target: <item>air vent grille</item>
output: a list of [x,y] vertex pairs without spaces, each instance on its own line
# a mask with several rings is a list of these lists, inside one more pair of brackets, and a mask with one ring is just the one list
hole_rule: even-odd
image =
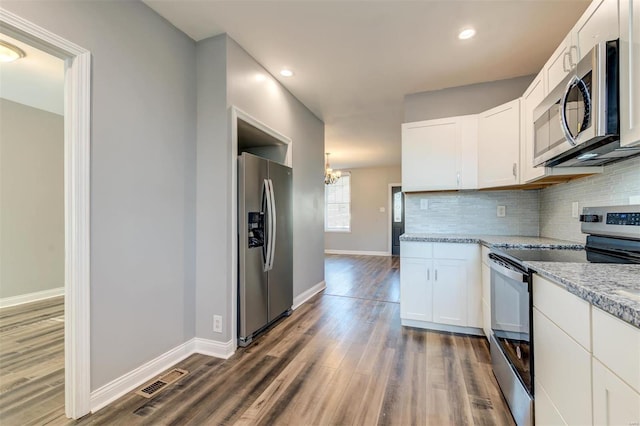
[[150,398],[154,396],[161,390],[167,387],[167,385],[171,384],[188,374],[188,371],[175,368],[151,382],[147,383],[140,389],[135,393],[146,398]]

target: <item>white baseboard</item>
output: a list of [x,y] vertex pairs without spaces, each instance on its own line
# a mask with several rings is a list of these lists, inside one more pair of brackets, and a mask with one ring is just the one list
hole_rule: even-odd
[[192,354],[192,348],[195,346],[192,339],[144,364],[124,375],[91,392],[90,400],[91,412],[95,412],[124,395],[131,391],[145,382],[156,376]]
[[0,299],[0,308],[19,305],[24,304],[55,297],[62,296],[64,295],[64,287],[57,288],[21,295],[10,297]]
[[194,338],[176,347],[122,376],[91,392],[90,403],[92,414],[143,384],[193,354],[198,353],[209,356],[227,359],[235,352],[236,346],[233,340],[224,343],[198,338]]
[[199,338],[195,338],[191,340],[194,342],[194,349],[192,353],[197,353],[224,359],[227,359],[235,353],[236,347],[236,343],[233,339],[223,343],[211,340]]
[[295,310],[307,301],[318,293],[322,291],[326,288],[326,283],[324,280],[310,288],[294,298],[293,303],[292,309]]
[[327,254],[351,255],[355,255],[376,256],[391,256],[391,253],[386,251],[361,251],[345,250],[341,250],[325,249],[324,253]]
[[481,336],[485,336],[483,329],[475,327],[466,327],[442,324],[424,321],[405,319],[401,319],[401,325],[406,326],[425,329],[439,331],[443,331],[470,335]]

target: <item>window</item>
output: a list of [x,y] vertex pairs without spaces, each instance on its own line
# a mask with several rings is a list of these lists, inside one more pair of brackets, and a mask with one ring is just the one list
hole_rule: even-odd
[[344,172],[341,178],[335,184],[325,185],[325,230],[336,232],[350,232],[350,175]]

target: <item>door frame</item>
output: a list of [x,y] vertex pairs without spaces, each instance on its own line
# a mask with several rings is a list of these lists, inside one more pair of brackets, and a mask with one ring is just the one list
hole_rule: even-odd
[[237,340],[238,334],[237,325],[238,281],[238,226],[237,215],[238,195],[237,180],[238,132],[238,119],[242,120],[277,139],[287,146],[286,165],[293,168],[292,154],[293,144],[291,139],[250,115],[239,108],[232,105],[229,109],[229,114],[231,147],[230,151],[231,171],[231,198],[230,203],[231,226],[229,229],[228,241],[230,241],[231,250],[228,254],[228,263],[231,267],[229,287],[231,304],[229,322],[231,325],[231,339],[233,349],[237,348]]
[[65,413],[67,417],[76,419],[90,413],[90,213],[90,146],[91,124],[91,52],[0,7],[0,25],[3,33],[65,60],[64,115],[64,192],[65,248],[64,344],[65,374]]
[[393,206],[392,187],[402,187],[402,183],[388,183],[388,217],[387,222],[388,236],[387,241],[388,239],[388,244],[387,244],[389,256],[392,256],[392,226],[393,210]]

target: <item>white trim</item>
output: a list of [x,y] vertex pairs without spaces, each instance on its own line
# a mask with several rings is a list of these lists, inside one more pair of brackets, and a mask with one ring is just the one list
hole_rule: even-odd
[[[231,189],[229,193],[231,198],[229,201],[231,221],[231,226],[228,231],[228,240],[232,249],[228,252],[228,260],[231,267],[230,281],[228,285],[230,290],[231,314],[228,319],[227,323],[231,324],[231,336],[237,336],[237,279],[238,262],[237,249],[237,236],[238,232],[237,213],[238,196],[237,185],[237,165],[238,147],[237,120],[241,119],[277,139],[287,145],[286,165],[293,168],[292,155],[293,143],[291,139],[268,126],[235,106],[229,107],[230,117],[230,137]],[[237,341],[233,337],[231,343],[234,350],[237,346]]]
[[55,297],[64,296],[64,287],[59,287],[52,289],[46,290],[20,295],[4,298],[0,298],[0,308],[2,308],[24,304]]
[[443,324],[425,321],[414,320],[408,319],[401,319],[401,325],[406,326],[430,330],[443,331],[476,336],[485,336],[484,330],[480,328],[474,327],[466,327]]
[[91,392],[91,412],[95,412],[99,410],[122,396],[128,393],[145,382],[165,371],[194,353],[195,346],[193,338],[154,359],[144,364]]
[[393,208],[392,187],[402,187],[402,183],[389,183],[388,186],[388,217],[387,221],[388,229],[387,227],[388,233],[387,238],[388,242],[387,247],[388,245],[388,252],[392,254],[392,226]]
[[91,55],[89,51],[50,32],[0,7],[0,21],[4,32],[11,36],[65,60],[64,168],[65,226],[65,416],[77,419],[90,412],[90,202],[90,140],[91,88]]
[[350,255],[378,256],[391,256],[391,252],[377,251],[365,251],[345,250],[341,250],[325,249],[324,252],[326,254]]
[[326,288],[326,283],[324,280],[319,283],[308,289],[299,295],[294,298],[293,303],[292,309],[294,310],[298,308],[318,293],[322,291]]
[[91,412],[94,413],[140,386],[154,377],[158,376],[181,361],[196,353],[219,358],[227,359],[234,354],[236,345],[233,340],[224,343],[198,338],[193,338],[129,372],[91,392]]
[[197,353],[223,359],[228,359],[234,354],[237,347],[237,343],[235,339],[233,339],[223,343],[211,340],[199,338],[193,338],[194,348],[193,353]]

